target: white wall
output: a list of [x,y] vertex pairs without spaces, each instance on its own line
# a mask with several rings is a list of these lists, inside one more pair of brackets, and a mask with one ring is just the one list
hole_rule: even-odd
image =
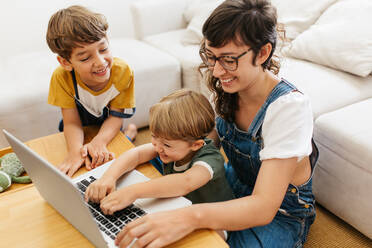
[[105,15],[109,23],[109,35],[112,37],[134,37],[132,22],[129,9],[129,3],[136,0],[56,0],[52,0],[48,1],[40,0],[8,0],[0,2],[0,21],[1,25],[0,40],[0,60],[20,53],[31,52],[48,49],[45,39],[46,31],[48,22],[51,15],[61,8],[65,8],[71,5],[77,4],[82,5]]

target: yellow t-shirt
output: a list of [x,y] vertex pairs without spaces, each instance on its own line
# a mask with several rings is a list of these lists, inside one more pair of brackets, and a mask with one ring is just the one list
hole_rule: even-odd
[[[79,100],[82,104],[89,112],[97,117],[101,115],[104,108],[106,106],[123,109],[131,109],[135,107],[134,82],[133,73],[128,64],[119,58],[114,58],[109,81],[103,89],[97,92],[90,89],[82,82],[78,74],[75,72],[79,97]],[[48,103],[63,108],[76,108],[75,99],[74,101],[75,92],[71,73],[60,66],[54,71],[51,79],[48,99]]]

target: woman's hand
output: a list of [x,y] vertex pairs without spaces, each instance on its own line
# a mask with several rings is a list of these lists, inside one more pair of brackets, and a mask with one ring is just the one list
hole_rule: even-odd
[[163,247],[176,241],[184,237],[195,230],[195,221],[192,215],[191,209],[189,207],[175,210],[155,213],[146,215],[130,223],[126,226],[123,229],[116,237],[115,244],[120,247],[128,247],[131,243],[135,247],[146,247],[148,248]]

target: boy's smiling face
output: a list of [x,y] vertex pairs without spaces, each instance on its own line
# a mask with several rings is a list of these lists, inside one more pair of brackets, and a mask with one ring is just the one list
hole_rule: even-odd
[[91,89],[95,91],[98,91],[104,88],[107,84],[110,78],[111,69],[113,62],[113,57],[110,50],[108,42],[106,36],[99,41],[90,44],[84,43],[79,43],[77,47],[72,50],[71,56],[69,61],[61,57],[58,57],[58,60],[65,69],[69,71],[74,70],[79,75],[81,80],[85,84]]
[[196,151],[200,149],[205,142],[202,140],[191,142],[180,140],[169,140],[164,138],[158,137],[152,134],[151,142],[163,163],[167,163],[181,161],[181,165],[182,164],[187,161],[192,159],[188,156]]

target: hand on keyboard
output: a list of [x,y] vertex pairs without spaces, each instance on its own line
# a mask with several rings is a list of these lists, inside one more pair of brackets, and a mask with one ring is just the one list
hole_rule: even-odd
[[101,200],[101,204],[100,205],[101,209],[104,214],[109,215],[113,214],[114,212],[122,209],[132,204],[136,199],[135,192],[132,188],[131,186],[120,189],[120,190],[111,193]]
[[88,187],[85,192],[85,200],[86,202],[90,201],[98,203],[107,195],[114,191],[115,191],[116,184],[116,180],[110,177],[104,177],[104,176],[99,179],[95,181],[91,184]]

